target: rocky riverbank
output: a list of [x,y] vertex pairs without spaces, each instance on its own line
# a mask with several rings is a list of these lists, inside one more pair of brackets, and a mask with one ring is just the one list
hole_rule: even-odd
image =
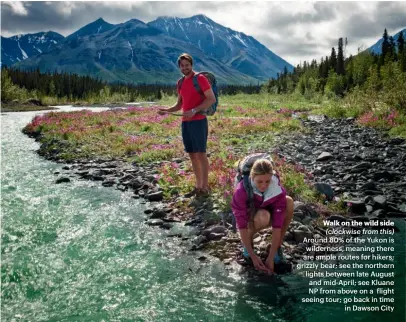
[[345,203],[349,206],[351,212],[368,218],[373,217],[383,218],[388,217],[405,217],[406,213],[406,140],[401,138],[390,138],[383,133],[371,128],[358,127],[352,118],[346,119],[334,119],[322,118],[318,120],[307,120],[303,122],[306,128],[311,129],[311,132],[294,136],[285,144],[278,146],[279,154],[288,160],[299,163],[314,176],[316,182],[321,182],[329,184],[337,195],[342,195]]
[[[305,120],[304,125],[309,129],[309,133],[286,137],[274,151],[291,162],[299,163],[314,175],[314,181],[326,184],[318,187],[321,191],[327,191],[327,198],[332,190],[337,195],[343,195],[351,217],[363,220],[405,216],[406,194],[405,174],[406,144],[403,139],[390,139],[372,129],[357,127],[352,119],[340,120],[321,119],[317,121]],[[146,224],[168,229],[168,236],[180,239],[192,251],[203,251],[206,255],[198,255],[201,261],[209,260],[210,255],[220,259],[227,265],[238,262],[245,267],[246,263],[241,256],[241,243],[237,233],[232,231],[231,214],[222,212],[215,196],[204,199],[187,199],[182,196],[174,195],[164,201],[164,193],[156,181],[157,169],[163,162],[157,162],[144,166],[119,160],[94,158],[94,160],[77,160],[63,167],[61,173],[57,172],[56,183],[68,182],[77,178],[96,181],[100,181],[102,185],[133,193],[135,198],[142,198],[151,202],[150,209],[146,210]],[[329,215],[331,219],[348,220],[348,217],[326,212],[321,212],[318,206],[295,201],[294,218],[287,232],[283,246],[287,259],[294,264],[301,260],[309,243],[303,243],[304,238],[318,238],[326,236],[326,231],[321,225],[321,219]],[[267,255],[267,247],[271,239],[271,228],[256,235],[254,239],[256,250],[264,259]],[[56,143],[61,147],[50,150],[43,144],[38,152],[46,158],[58,162],[66,162],[59,157],[65,143],[61,141]],[[173,225],[195,226],[195,237],[185,236],[170,231]],[[179,158],[168,161],[180,164],[190,161]],[[189,207],[178,207],[182,204],[188,203]]]
[[42,104],[40,100],[34,99],[30,99],[22,102],[16,100],[8,102],[1,102],[1,111],[2,113],[9,112],[19,112],[34,111],[49,110],[53,110],[57,108],[47,106]]

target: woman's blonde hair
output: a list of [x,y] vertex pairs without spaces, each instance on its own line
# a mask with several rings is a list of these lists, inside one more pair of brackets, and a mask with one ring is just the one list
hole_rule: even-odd
[[272,176],[273,172],[273,168],[272,164],[269,160],[265,159],[259,159],[255,161],[252,167],[250,172],[250,176],[252,179],[256,176],[258,175],[271,174]]

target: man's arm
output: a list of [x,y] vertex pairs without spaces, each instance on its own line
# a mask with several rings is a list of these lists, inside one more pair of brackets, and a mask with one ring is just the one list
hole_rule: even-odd
[[177,101],[174,105],[170,107],[165,109],[160,109],[165,111],[168,112],[175,112],[180,110],[182,106],[182,99],[180,95],[178,95]]
[[205,110],[215,103],[216,101],[216,99],[213,90],[210,88],[204,92],[205,99],[204,100],[201,104],[195,107],[196,112],[200,112]]

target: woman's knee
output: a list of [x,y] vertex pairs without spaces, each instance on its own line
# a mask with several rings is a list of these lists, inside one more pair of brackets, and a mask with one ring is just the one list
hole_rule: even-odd
[[270,212],[264,209],[259,209],[261,210],[258,210],[254,218],[254,223],[256,230],[261,229],[263,229],[269,226],[270,224],[270,219],[271,217]]
[[294,208],[294,203],[293,199],[289,196],[286,196],[286,200],[287,204],[286,206],[287,214],[289,215],[293,214]]

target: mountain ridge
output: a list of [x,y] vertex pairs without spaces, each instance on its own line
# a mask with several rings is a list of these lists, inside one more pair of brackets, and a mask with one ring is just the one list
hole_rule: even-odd
[[[204,15],[198,14],[188,18],[182,18],[166,16],[159,17],[153,21],[146,23],[134,18],[119,24],[111,24],[100,18],[80,28],[66,37],[48,52],[27,54],[25,60],[22,51],[19,60],[13,62],[13,67],[24,68],[38,67],[43,71],[63,71],[98,77],[108,81],[117,82],[174,82],[180,77],[176,59],[182,52],[189,52],[195,59],[195,70],[209,70],[216,74],[220,82],[235,84],[264,82],[282,71],[285,66],[291,71],[294,67],[275,54],[252,37],[219,24]],[[170,31],[171,23],[176,29]],[[195,35],[200,35],[199,40]]]

